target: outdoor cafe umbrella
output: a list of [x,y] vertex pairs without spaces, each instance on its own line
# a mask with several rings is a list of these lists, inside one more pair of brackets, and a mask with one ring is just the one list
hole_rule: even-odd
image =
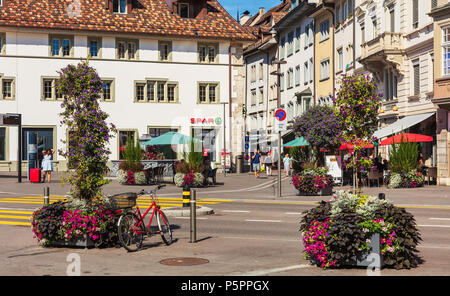
[[294,140],[287,143],[282,146],[283,147],[289,148],[291,147],[308,146],[309,146],[309,143],[302,137],[301,137],[294,139]]
[[204,141],[175,132],[171,131],[173,132],[168,132],[158,137],[152,139],[148,141],[141,143],[142,146],[169,145],[184,144],[188,144],[192,142],[195,143],[201,143]]
[[[343,143],[339,148],[339,150],[354,150],[354,145],[351,143]],[[365,149],[374,148],[374,144],[370,142],[362,141],[358,141],[358,144],[362,146]]]
[[419,134],[407,133],[402,133],[404,134],[399,134],[388,138],[380,142],[380,146],[388,145],[392,145],[393,143],[408,142],[432,142],[433,138],[430,136],[423,135]]

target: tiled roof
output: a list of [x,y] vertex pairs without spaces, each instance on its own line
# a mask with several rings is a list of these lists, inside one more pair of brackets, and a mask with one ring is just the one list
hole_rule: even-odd
[[216,0],[205,1],[207,5],[207,12],[196,18],[181,18],[176,14],[172,13],[167,0],[131,0],[135,6],[131,13],[125,14],[114,13],[108,9],[107,0],[78,0],[81,5],[81,13],[77,16],[70,17],[68,13],[68,6],[73,7],[74,0],[3,0],[3,6],[0,6],[0,26],[71,30],[146,34],[185,37],[198,37],[216,39],[232,39],[240,41],[253,40],[254,36],[246,30],[232,17],[226,11]]

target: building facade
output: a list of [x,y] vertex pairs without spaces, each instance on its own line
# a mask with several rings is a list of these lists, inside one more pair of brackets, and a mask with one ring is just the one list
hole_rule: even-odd
[[[66,8],[61,1],[47,1],[31,2],[18,9],[15,1],[3,0],[0,7],[0,86],[0,113],[22,113],[22,133],[23,169],[27,167],[26,131],[37,133],[39,149],[64,149],[62,141],[67,139],[69,132],[66,127],[59,124],[60,102],[62,96],[57,93],[54,86],[60,69],[70,64],[76,64],[89,57],[89,64],[97,70],[104,84],[101,99],[101,108],[110,115],[108,120],[116,125],[119,134],[110,142],[111,160],[121,160],[120,148],[131,138],[136,140],[144,135],[155,137],[172,130],[204,140],[204,155],[214,163],[220,162],[220,155],[223,148],[223,126],[226,121],[228,132],[225,136],[228,150],[237,151],[239,145],[232,141],[232,115],[242,107],[244,82],[243,47],[255,38],[229,15],[217,1],[121,0],[76,1]],[[0,126],[0,170],[13,171],[17,170],[18,129],[13,126]],[[66,160],[55,154],[54,161],[57,170],[66,170]],[[221,103],[228,103],[225,112]]]
[[437,170],[438,184],[450,186],[450,168],[449,164],[450,156],[450,135],[449,131],[450,125],[450,51],[450,2],[446,0],[439,0],[437,1],[432,1],[432,9],[429,15],[433,17],[434,29],[434,70],[433,74],[434,86],[434,91],[433,102],[437,108],[436,121],[437,145]]

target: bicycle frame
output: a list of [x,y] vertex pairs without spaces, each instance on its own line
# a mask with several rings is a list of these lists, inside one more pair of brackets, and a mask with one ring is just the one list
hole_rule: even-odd
[[[136,231],[140,227],[141,223],[144,223],[144,228],[145,226],[145,222],[144,220],[145,218],[152,208],[154,208],[149,222],[146,231],[147,234],[152,235],[151,230],[151,225],[154,217],[157,211],[161,212],[160,206],[153,200],[152,204],[151,204],[143,215],[142,215],[138,206],[137,204],[136,207],[135,213],[139,218],[140,222],[137,224],[133,230],[133,232],[140,233]],[[166,222],[162,213],[161,214],[161,218],[162,218],[164,223]]]

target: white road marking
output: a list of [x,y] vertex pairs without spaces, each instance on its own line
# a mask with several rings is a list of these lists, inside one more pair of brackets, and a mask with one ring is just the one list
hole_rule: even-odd
[[0,210],[7,210],[22,211],[34,211],[37,209],[35,208],[2,208],[4,207],[0,208]]
[[450,246],[441,246],[425,245],[419,245],[418,248],[422,248],[437,249],[445,249],[450,250]]
[[446,228],[450,228],[450,225],[418,225],[418,227],[431,227]]
[[289,215],[300,215],[303,213],[299,212],[287,212],[284,214]]
[[428,218],[431,220],[437,220],[450,221],[450,218]]
[[300,265],[296,265],[278,268],[262,270],[251,271],[246,273],[235,274],[231,274],[231,275],[244,276],[260,276],[269,274],[276,273],[293,270],[298,269],[309,268],[314,266],[306,264],[302,264]]
[[244,221],[251,222],[264,222],[275,223],[279,223],[283,221],[281,220],[263,220],[251,219],[247,219]]
[[250,211],[242,210],[222,210],[222,212],[235,213],[250,213]]

